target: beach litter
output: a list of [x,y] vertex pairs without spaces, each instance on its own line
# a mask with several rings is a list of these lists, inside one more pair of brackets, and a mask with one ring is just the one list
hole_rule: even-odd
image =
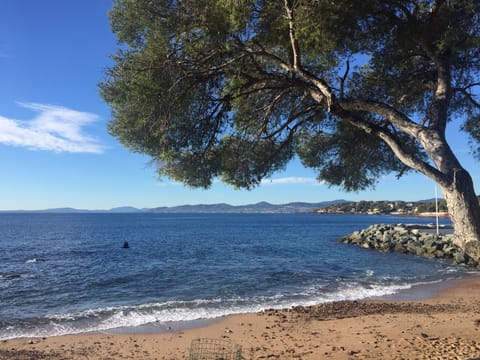
[[231,340],[224,339],[220,339],[200,338],[192,340],[191,346],[189,354],[189,360],[242,360],[242,350],[241,346],[232,344]]

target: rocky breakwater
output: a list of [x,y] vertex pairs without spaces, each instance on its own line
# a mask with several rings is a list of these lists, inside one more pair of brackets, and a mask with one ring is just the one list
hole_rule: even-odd
[[440,234],[436,234],[434,225],[397,224],[395,225],[377,224],[362,230],[356,231],[349,235],[339,239],[340,242],[357,245],[367,249],[374,249],[385,252],[394,252],[406,253],[431,258],[437,258],[450,259],[457,264],[465,264],[473,267],[480,268],[480,263],[470,257],[453,243],[453,235],[444,233],[450,228],[442,226]]

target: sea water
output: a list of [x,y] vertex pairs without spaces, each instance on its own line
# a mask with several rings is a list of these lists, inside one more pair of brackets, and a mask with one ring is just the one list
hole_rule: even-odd
[[[157,214],[151,213],[119,214],[97,213],[73,214],[4,214],[0,215],[0,339],[19,337],[46,336],[93,331],[160,329],[201,319],[211,319],[230,314],[260,311],[264,309],[311,305],[331,301],[390,295],[419,284],[430,284],[446,279],[462,277],[468,269],[452,266],[451,262],[395,253],[383,253],[337,242],[338,238],[375,223],[430,223],[433,219],[384,216],[292,214]],[[126,240],[129,244],[129,249],[121,248]]]

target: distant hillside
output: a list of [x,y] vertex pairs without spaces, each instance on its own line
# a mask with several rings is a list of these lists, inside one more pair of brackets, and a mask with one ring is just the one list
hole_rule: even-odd
[[339,204],[347,202],[346,200],[334,200],[315,203],[299,202],[295,202],[284,204],[273,204],[266,202],[260,202],[255,204],[234,206],[226,203],[212,204],[185,205],[169,207],[161,207],[141,209],[129,206],[113,208],[109,210],[87,210],[68,208],[60,208],[30,211],[2,211],[3,213],[7,212],[22,213],[311,213],[318,209],[324,208],[335,204]]
[[76,209],[68,207],[63,207],[65,208],[55,208],[40,210],[27,210],[3,211],[0,212],[4,213],[6,212],[11,213],[65,213],[63,214],[72,213],[83,213],[88,212],[91,210],[81,209]]
[[[319,202],[316,203],[300,202],[293,202],[285,204],[273,204],[266,202],[260,202],[255,204],[241,205],[231,205],[226,203],[210,204],[186,205],[167,207],[160,207],[140,209],[130,206],[118,207],[107,210],[89,210],[69,208],[59,208],[31,211],[0,211],[0,212],[31,213],[185,213],[183,214],[192,213],[317,213],[322,214],[326,213],[337,214],[373,214],[414,215],[431,214],[435,212],[435,199],[430,199],[411,202],[401,201],[361,201],[355,202],[342,199]],[[445,201],[439,198],[439,211],[446,213],[447,209]]]
[[261,202],[254,204],[233,206],[225,203],[214,204],[186,205],[170,207],[163,207],[148,209],[144,210],[148,212],[161,213],[308,213],[313,212],[318,209],[326,207],[335,204],[346,202],[346,200],[335,200],[316,203],[295,202],[277,205],[266,202]]
[[107,211],[107,212],[116,213],[133,213],[142,212],[142,210],[137,208],[128,206],[123,206],[125,207],[119,207],[113,208]]
[[[370,201],[346,202],[339,204],[335,204],[316,210],[315,213],[342,214],[381,214],[404,215],[420,215],[431,216],[436,213],[437,209],[436,208],[435,199],[412,202],[398,201]],[[445,200],[439,198],[438,203],[438,213],[447,217],[447,208]]]

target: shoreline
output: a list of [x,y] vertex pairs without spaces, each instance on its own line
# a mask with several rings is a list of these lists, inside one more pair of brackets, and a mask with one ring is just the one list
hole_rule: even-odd
[[399,290],[399,291],[393,294],[368,298],[358,301],[375,301],[398,302],[414,302],[431,301],[444,292],[447,292],[451,289],[455,289],[464,282],[467,282],[478,277],[480,283],[480,272],[476,273],[472,272],[473,273],[466,273],[462,274],[462,277],[456,278],[451,278],[443,280],[439,280],[432,282],[420,283],[414,284],[411,288]]
[[[150,359],[187,359],[191,341],[196,338],[210,338],[231,341],[242,346],[244,359],[375,359],[404,359],[408,358],[431,359],[480,359],[480,275],[472,274],[462,279],[456,279],[402,291],[392,296],[392,301],[386,297],[355,301],[340,301],[311,306],[279,310],[268,310],[257,313],[231,315],[205,322],[199,321],[196,326],[180,329],[169,329],[165,332],[145,333],[92,333],[41,338],[23,338],[0,341],[0,359]],[[418,300],[419,292],[423,294],[422,299]]]
[[4,338],[0,338],[0,342],[9,340],[42,338],[96,334],[119,335],[158,334],[183,331],[194,328],[200,328],[232,316],[261,313],[267,311],[287,311],[292,308],[308,308],[323,305],[321,304],[348,301],[366,302],[367,301],[420,301],[430,298],[434,294],[442,290],[454,287],[458,282],[476,275],[473,273],[460,273],[455,276],[440,280],[436,280],[409,284],[404,289],[401,284],[392,294],[388,291],[380,295],[367,295],[357,298],[350,298],[350,296],[329,299],[327,296],[315,303],[309,301],[281,305],[275,304],[260,306],[255,309],[245,309],[233,312],[226,312],[223,314],[205,318],[198,318],[186,320],[174,320],[158,321],[136,325],[124,325],[117,327],[103,329],[81,330],[63,333],[42,333],[23,335],[16,337]]
[[322,211],[317,210],[312,213],[318,215],[356,215],[379,216],[393,216],[397,217],[420,218],[429,218],[436,219],[437,217],[443,219],[449,219],[450,215],[446,212],[424,212],[420,213],[388,212],[376,212],[372,213],[366,212],[350,212]]
[[402,289],[395,293],[369,297],[353,300],[339,300],[327,301],[313,305],[303,305],[293,306],[289,308],[269,308],[259,311],[236,313],[210,318],[203,318],[191,320],[179,321],[172,321],[157,323],[151,323],[138,326],[122,327],[104,330],[105,331],[93,331],[74,334],[58,335],[59,336],[69,336],[95,334],[118,335],[160,334],[184,331],[192,329],[202,328],[231,317],[274,311],[288,311],[292,308],[309,308],[319,306],[330,303],[353,302],[390,302],[418,301],[427,300],[435,296],[436,293],[450,289],[455,287],[458,283],[476,276],[480,277],[480,272],[479,275],[471,274],[465,274],[460,278],[454,278],[441,281],[414,284],[411,288],[406,289]]
[[406,289],[402,289],[395,293],[369,297],[352,300],[339,300],[327,301],[313,305],[305,305],[293,306],[289,308],[268,308],[260,311],[256,311],[230,314],[212,318],[204,318],[191,320],[144,324],[139,326],[115,328],[103,331],[94,331],[78,334],[109,334],[113,335],[120,334],[128,335],[145,334],[159,334],[183,331],[191,329],[202,328],[220,321],[226,318],[230,317],[274,311],[288,311],[292,308],[309,308],[319,306],[330,303],[353,302],[390,302],[425,301],[434,298],[436,294],[456,287],[458,284],[478,276],[480,282],[480,273],[478,274],[463,274],[461,278],[454,278],[432,282],[415,284],[411,287]]

